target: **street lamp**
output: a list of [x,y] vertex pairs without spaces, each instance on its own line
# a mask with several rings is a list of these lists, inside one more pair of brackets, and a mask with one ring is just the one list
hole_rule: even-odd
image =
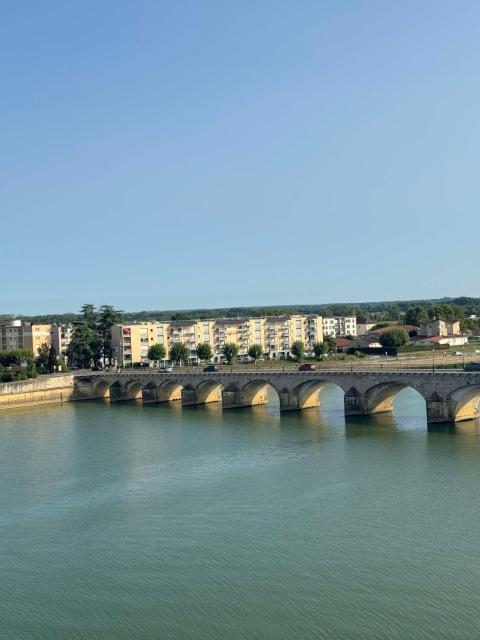
[[433,345],[432,350],[432,368],[433,374],[435,371],[435,348]]

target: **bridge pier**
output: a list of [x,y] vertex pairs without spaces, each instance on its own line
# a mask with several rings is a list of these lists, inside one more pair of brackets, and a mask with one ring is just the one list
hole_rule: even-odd
[[293,390],[284,389],[279,392],[280,408],[280,412],[291,411],[297,411],[308,408],[316,407],[320,406],[319,393],[312,394],[307,398],[302,400],[299,396],[298,393]]
[[150,387],[146,386],[142,391],[142,400],[144,404],[148,404],[157,403],[161,402],[159,390],[158,388],[154,386]]
[[479,417],[478,402],[476,397],[474,401],[465,403],[466,404],[458,409],[455,402],[451,400],[441,400],[435,399],[431,400],[427,400],[427,421],[429,424],[440,423],[453,423],[468,420],[474,420]]
[[268,398],[266,390],[262,390],[255,393],[253,397],[249,398],[247,396],[244,392],[236,389],[230,390],[225,388],[222,392],[222,403],[223,409],[244,408],[268,403]]
[[183,388],[181,392],[181,398],[182,406],[189,406],[205,404],[219,402],[221,398],[221,392],[220,388],[215,389],[206,393],[198,393],[195,389],[187,388]]
[[455,414],[450,402],[443,400],[434,400],[426,400],[427,414],[427,421],[429,424],[438,423],[444,423],[455,422]]
[[367,415],[369,414],[367,402],[365,395],[355,394],[353,395],[345,394],[344,399],[344,412],[346,417],[352,416]]
[[110,402],[122,402],[134,400],[142,398],[142,392],[141,387],[128,388],[128,385],[123,385],[116,383],[112,385],[111,384],[109,392]]
[[346,417],[362,415],[369,415],[379,413],[384,413],[393,411],[393,397],[389,397],[373,406],[369,402],[366,395],[350,395],[346,394],[344,397],[344,409]]

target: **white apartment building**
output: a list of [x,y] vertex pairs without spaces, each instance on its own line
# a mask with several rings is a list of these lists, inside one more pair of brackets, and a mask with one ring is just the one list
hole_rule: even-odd
[[356,337],[357,335],[357,331],[356,316],[348,316],[344,317],[323,317],[323,333],[324,337],[331,336],[335,338],[344,337],[350,335]]
[[73,332],[73,324],[64,324],[62,325],[53,325],[51,329],[51,342],[55,349],[57,354],[66,358],[66,352],[72,338]]

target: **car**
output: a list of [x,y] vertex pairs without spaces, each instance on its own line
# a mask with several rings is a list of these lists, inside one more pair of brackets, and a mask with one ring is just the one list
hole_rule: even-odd
[[170,366],[163,366],[159,368],[159,371],[162,373],[169,373],[173,372],[173,368]]
[[205,372],[214,372],[219,371],[219,368],[217,366],[213,365],[208,365],[202,370]]
[[308,363],[304,363],[306,364],[303,364],[298,367],[298,371],[312,371],[316,370],[316,366],[314,364]]
[[465,371],[480,371],[480,363],[478,362],[473,362],[471,363],[467,363],[465,366]]
[[458,351],[455,352],[451,355],[456,356],[462,356],[463,354],[462,352]]

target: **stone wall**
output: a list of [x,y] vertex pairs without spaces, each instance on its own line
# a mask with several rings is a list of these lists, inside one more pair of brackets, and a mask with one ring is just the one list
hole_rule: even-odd
[[52,375],[39,376],[38,378],[21,381],[0,384],[0,410],[25,406],[57,403],[70,400],[74,392],[74,376],[71,374],[56,374]]

